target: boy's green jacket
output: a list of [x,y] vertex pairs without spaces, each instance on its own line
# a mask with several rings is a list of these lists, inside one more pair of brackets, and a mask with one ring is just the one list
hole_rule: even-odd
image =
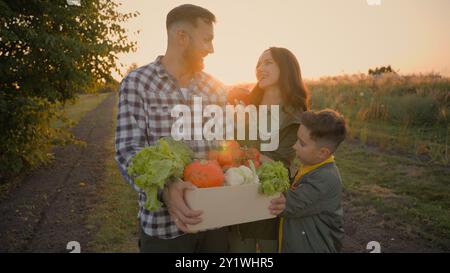
[[342,184],[340,174],[334,162],[324,165],[304,175],[300,180],[296,189],[290,189],[286,194],[286,208],[282,215],[283,219],[280,228],[280,251],[284,253],[287,252],[299,252],[303,253],[314,252],[339,252],[341,248],[344,234],[343,225],[343,210],[341,206]]

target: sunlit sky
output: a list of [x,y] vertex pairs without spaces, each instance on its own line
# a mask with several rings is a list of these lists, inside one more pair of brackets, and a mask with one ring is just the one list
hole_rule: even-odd
[[176,1],[168,0],[116,0],[122,4],[120,11],[139,11],[140,15],[123,25],[132,33],[140,29],[140,34],[130,34],[130,38],[138,41],[138,50],[134,53],[120,55],[118,60],[127,65],[135,62],[140,66],[150,63],[159,55],[164,54],[167,42],[165,19],[168,12],[176,6],[187,3],[199,5],[208,9],[216,15],[218,21],[215,25],[214,53],[205,58],[205,70],[226,84],[255,81],[255,65],[261,53],[270,46],[279,46],[289,48],[299,60],[304,78],[313,79],[321,77],[362,72],[366,73],[369,68],[388,65],[404,74],[417,73],[437,72],[450,77],[450,0],[381,0],[381,5],[369,6],[366,0],[241,0]]

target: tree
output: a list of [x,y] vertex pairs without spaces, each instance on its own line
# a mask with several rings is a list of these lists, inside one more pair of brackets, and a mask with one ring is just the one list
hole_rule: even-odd
[[386,67],[383,67],[385,66],[379,68],[377,67],[373,70],[374,69],[369,69],[368,71],[368,75],[375,76],[379,76],[388,73],[397,74],[392,68],[390,65]]
[[128,74],[133,71],[137,69],[138,67],[137,63],[133,62],[128,68],[125,74]]
[[5,172],[21,170],[25,166],[34,164],[27,154],[37,152],[34,157],[38,155],[43,157],[36,162],[46,161],[47,157],[42,155],[48,152],[42,150],[63,135],[67,137],[67,133],[51,128],[50,123],[58,114],[56,110],[59,105],[63,105],[68,100],[75,98],[77,94],[98,84],[112,82],[111,70],[115,69],[120,74],[117,53],[135,51],[136,43],[128,40],[127,32],[120,24],[137,16],[137,12],[123,14],[117,11],[118,5],[114,1],[102,0],[81,1],[81,6],[71,6],[64,0],[47,1],[43,0],[0,0],[0,129],[2,133],[0,137],[0,175]]

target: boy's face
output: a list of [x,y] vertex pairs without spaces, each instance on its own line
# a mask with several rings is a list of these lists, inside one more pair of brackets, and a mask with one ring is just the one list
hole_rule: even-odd
[[298,130],[297,135],[297,141],[293,147],[296,152],[297,157],[303,165],[313,165],[321,162],[327,159],[331,154],[330,150],[326,147],[322,147],[315,141],[310,138],[310,130],[305,127],[306,126],[301,125]]

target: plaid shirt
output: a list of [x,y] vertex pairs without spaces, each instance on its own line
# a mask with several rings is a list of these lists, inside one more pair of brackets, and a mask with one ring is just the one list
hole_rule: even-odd
[[[171,109],[176,105],[188,105],[193,113],[193,95],[202,97],[203,107],[210,104],[218,105],[222,107],[226,104],[225,88],[222,84],[209,75],[203,72],[196,73],[188,86],[189,91],[188,98],[184,97],[175,78],[166,71],[161,62],[162,56],[159,56],[154,62],[133,71],[123,79],[120,86],[116,133],[116,154],[115,158],[118,163],[121,174],[139,194],[139,207],[138,217],[145,233],[151,236],[166,239],[176,238],[184,233],[176,227],[165,206],[154,212],[150,212],[144,208],[146,197],[145,193],[135,184],[126,171],[132,157],[144,147],[155,144],[159,138],[171,135],[171,127],[178,117],[171,117]],[[193,128],[191,140],[185,142],[192,148],[195,153],[204,153],[217,145],[217,141],[195,140]],[[162,199],[161,189],[158,193],[158,199]],[[203,118],[202,123],[207,119]],[[199,127],[203,128],[201,123]]]

